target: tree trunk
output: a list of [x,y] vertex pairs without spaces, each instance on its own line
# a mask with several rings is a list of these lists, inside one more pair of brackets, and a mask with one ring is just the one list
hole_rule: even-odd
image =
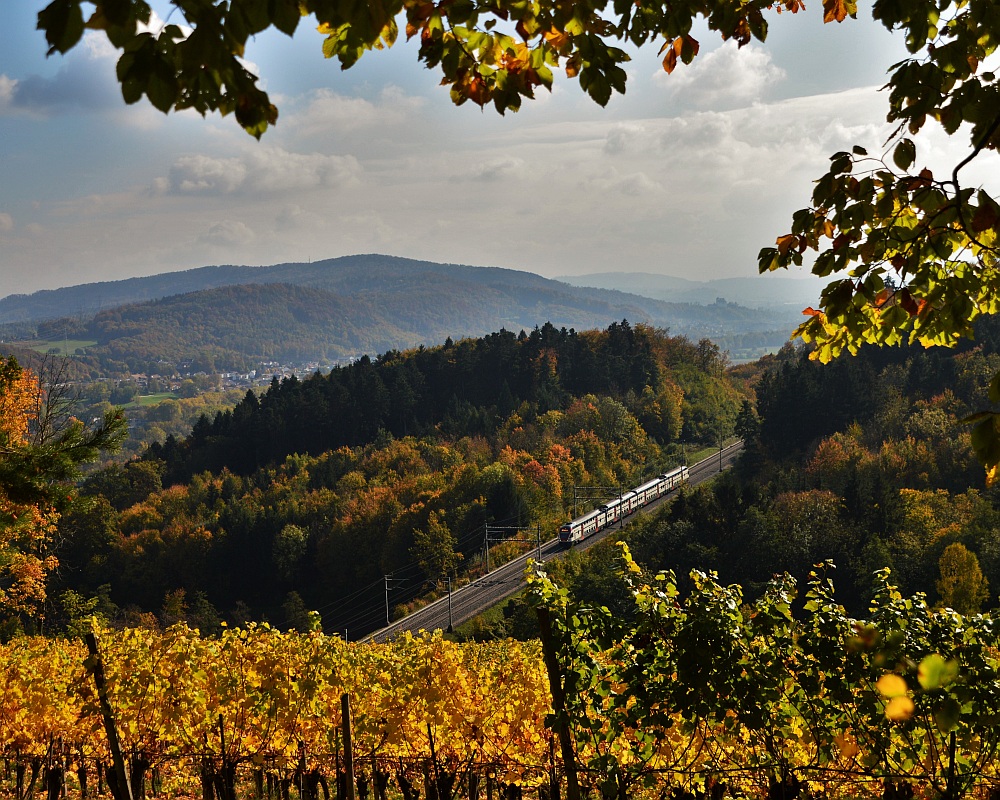
[[63,768],[60,762],[55,764],[51,764],[47,767],[45,779],[47,794],[47,800],[59,800],[62,792],[65,778]]
[[567,800],[581,800],[576,768],[576,761],[573,737],[565,711],[565,694],[552,629],[549,609],[541,606],[537,608],[543,653],[556,719],[556,724],[567,782]]

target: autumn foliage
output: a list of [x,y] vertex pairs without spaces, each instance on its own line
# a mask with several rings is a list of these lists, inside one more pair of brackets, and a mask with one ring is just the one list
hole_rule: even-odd
[[[54,506],[25,503],[9,497],[0,484],[0,587],[0,605],[10,611],[20,612],[35,609],[45,598],[45,581],[47,574],[59,564],[50,549],[59,515]],[[17,453],[30,445],[33,424],[37,422],[41,400],[41,388],[37,379],[30,371],[20,368],[16,361],[9,359],[0,368],[0,458]]]
[[60,513],[75,502],[71,480],[78,476],[79,465],[96,457],[99,452],[115,448],[124,436],[125,424],[120,412],[111,412],[94,426],[87,426],[68,413],[70,402],[65,393],[65,384],[54,381],[46,385],[32,372],[24,368],[12,357],[0,362],[0,616],[9,617],[36,617],[46,597],[46,580],[59,563],[53,548]]

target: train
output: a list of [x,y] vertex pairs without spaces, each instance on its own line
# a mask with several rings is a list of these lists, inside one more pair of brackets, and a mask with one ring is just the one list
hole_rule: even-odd
[[559,540],[568,546],[584,540],[589,536],[608,527],[642,507],[650,503],[689,480],[689,467],[681,466],[658,476],[629,491],[586,514],[570,521],[559,528]]

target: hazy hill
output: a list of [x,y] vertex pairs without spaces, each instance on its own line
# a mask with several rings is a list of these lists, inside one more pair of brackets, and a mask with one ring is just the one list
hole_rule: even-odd
[[166,296],[237,284],[252,282],[250,267],[210,266],[190,270],[115,281],[107,281],[73,286],[52,290],[44,290],[29,294],[13,294],[0,299],[0,324],[45,320],[73,316],[84,316],[125,304],[158,299]]
[[595,273],[583,275],[560,276],[560,280],[575,286],[615,289],[665,301],[680,303],[709,304],[721,299],[751,308],[774,307],[793,307],[800,309],[816,304],[824,282],[814,276],[794,277],[770,274],[746,278],[731,278],[697,281],[672,276],[647,273]]
[[[791,328],[795,316],[776,321],[774,314],[722,302],[707,306],[668,302],[606,289],[579,287],[514,270],[447,265],[374,255],[339,258],[310,264],[287,264],[270,267],[210,267],[166,276],[83,286],[26,296],[12,296],[0,301],[0,319],[44,311],[78,309],[100,298],[174,291],[171,295],[83,314],[76,311],[35,323],[33,332],[39,340],[77,340],[97,343],[86,347],[87,354],[143,371],[162,360],[176,364],[197,358],[218,369],[252,368],[262,360],[293,362],[332,360],[481,334],[500,329],[529,330],[548,321],[559,327],[586,329],[603,327],[614,321],[646,322],[694,338]],[[176,289],[201,283],[209,287],[178,294]],[[18,338],[24,337],[25,323],[20,321]]]
[[[701,283],[677,278],[639,273],[587,275],[551,280],[529,272],[500,268],[442,264],[381,255],[356,255],[309,263],[289,263],[265,267],[213,266],[118,281],[92,283],[22,295],[11,295],[0,299],[0,324],[87,315],[128,304],[232,285],[283,283],[322,289],[349,296],[373,292],[427,291],[456,281],[465,286],[480,286],[515,295],[521,304],[548,303],[560,297],[573,298],[568,305],[575,306],[586,296],[592,302],[607,304],[610,300],[599,292],[579,293],[580,288],[608,289],[674,303],[713,304],[719,296],[747,307],[757,304],[743,300],[739,295],[773,297],[775,285],[803,283],[792,279],[761,278],[761,287],[748,291],[753,279],[734,279]],[[664,310],[631,298],[653,315]],[[692,309],[680,315],[685,322],[698,317]],[[731,289],[720,295],[715,286]]]

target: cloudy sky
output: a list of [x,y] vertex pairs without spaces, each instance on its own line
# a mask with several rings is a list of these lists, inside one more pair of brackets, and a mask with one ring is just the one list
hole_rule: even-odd
[[812,0],[806,13],[773,18],[768,44],[737,49],[696,30],[703,47],[694,64],[664,75],[652,47],[630,63],[628,92],[601,109],[560,73],[555,90],[506,118],[471,105],[455,108],[435,75],[419,67],[414,48],[402,42],[388,52],[370,54],[348,73],[321,57],[321,37],[305,23],[293,41],[277,33],[259,38],[247,52],[280,109],[279,123],[257,143],[229,119],[158,113],[145,103],[125,107],[114,79],[115,53],[96,36],[65,57],[45,58],[45,42],[35,29],[36,0],[5,2],[0,37],[0,295],[217,264],[266,264],[377,252],[437,261],[521,268],[549,276],[605,271],[646,271],[701,279],[753,275],[757,250],[788,229],[791,212],[807,204],[812,180],[823,174],[829,154],[859,142],[877,153],[885,137],[886,96],[878,91],[889,65],[903,57],[902,42],[871,22],[869,9],[841,25],[822,25],[820,2]]

